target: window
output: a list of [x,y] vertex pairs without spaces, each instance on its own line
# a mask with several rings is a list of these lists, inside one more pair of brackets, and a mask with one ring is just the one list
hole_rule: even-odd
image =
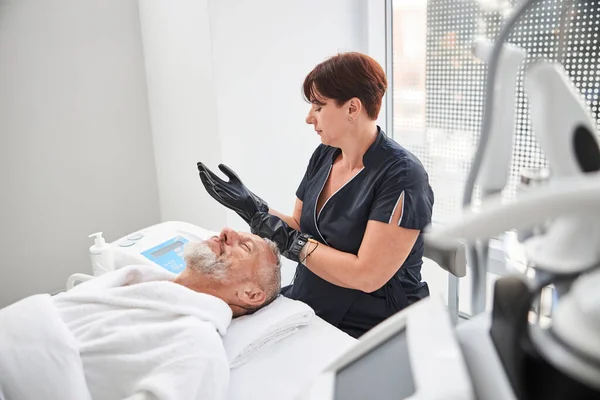
[[[482,36],[493,39],[517,0],[387,0],[387,9],[391,14],[391,28],[388,32],[387,43],[391,47],[392,101],[392,126],[387,128],[395,140],[418,156],[427,170],[435,193],[434,222],[442,224],[452,220],[460,211],[464,184],[476,147],[482,120],[486,65],[474,57],[471,50],[476,38]],[[539,58],[561,61],[597,119],[600,106],[600,53],[598,37],[600,33],[600,4],[593,1],[545,0],[529,11],[512,32],[509,41],[525,49],[528,54],[524,65]],[[530,125],[527,100],[522,87],[523,75],[521,70],[515,102],[517,106],[515,136],[509,183],[503,193],[505,198],[514,197],[522,168],[543,168],[546,164],[542,153],[537,144]],[[466,311],[469,306],[461,288],[461,310]],[[562,37],[560,33],[563,23],[566,28]]]

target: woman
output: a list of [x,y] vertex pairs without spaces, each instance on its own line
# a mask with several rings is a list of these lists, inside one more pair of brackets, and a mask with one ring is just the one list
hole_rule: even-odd
[[429,294],[428,285],[420,279],[424,243],[420,232],[430,223],[434,199],[426,171],[415,156],[386,136],[376,124],[387,82],[384,71],[376,61],[361,53],[344,53],[333,57],[316,66],[306,78],[303,86],[305,98],[312,104],[306,120],[320,136],[322,142],[313,154],[296,193],[297,199],[292,217],[268,208],[266,202],[248,190],[231,169],[222,165],[218,166],[229,178],[228,182],[221,180],[201,163],[198,164],[201,179],[209,194],[222,204],[235,211],[250,224],[252,232],[276,242],[285,257],[299,262],[293,284],[281,290],[285,296],[305,302],[323,319],[354,337],[359,337],[383,320]]

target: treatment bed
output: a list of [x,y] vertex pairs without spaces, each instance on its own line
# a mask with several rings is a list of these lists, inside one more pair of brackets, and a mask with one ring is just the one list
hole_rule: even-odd
[[231,378],[229,398],[233,400],[275,399],[283,400],[295,398],[318,374],[325,367],[357,342],[354,338],[339,330],[318,317],[314,317],[308,325],[298,328],[298,331],[267,348],[263,349],[252,357],[247,363],[231,370]]

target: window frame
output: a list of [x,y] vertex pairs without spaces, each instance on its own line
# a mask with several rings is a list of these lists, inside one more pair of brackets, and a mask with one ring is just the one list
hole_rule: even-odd
[[393,125],[393,60],[392,55],[393,51],[392,34],[392,0],[369,0],[367,3],[367,54],[378,62],[384,68],[388,82],[388,89],[386,94],[384,95],[383,102],[377,122],[390,137],[394,138]]

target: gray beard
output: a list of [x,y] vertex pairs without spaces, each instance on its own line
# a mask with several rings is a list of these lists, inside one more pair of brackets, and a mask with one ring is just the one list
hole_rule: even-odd
[[227,276],[230,264],[229,262],[219,259],[206,242],[187,242],[184,247],[184,258],[188,267],[193,270],[203,275],[220,281],[224,280]]

